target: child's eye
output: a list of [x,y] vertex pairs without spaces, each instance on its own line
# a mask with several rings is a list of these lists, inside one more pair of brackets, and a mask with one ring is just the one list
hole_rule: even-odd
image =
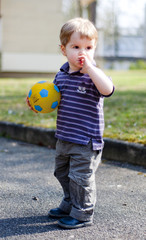
[[79,47],[78,46],[74,46],[74,49],[78,49]]
[[92,47],[90,46],[88,46],[87,49],[88,50],[92,49]]

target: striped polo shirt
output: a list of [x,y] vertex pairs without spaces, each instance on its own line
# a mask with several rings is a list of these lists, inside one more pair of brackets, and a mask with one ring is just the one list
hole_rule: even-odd
[[104,97],[98,91],[88,74],[83,74],[79,71],[71,73],[69,73],[69,66],[68,62],[62,66],[60,70],[55,77],[54,84],[56,84],[60,90],[61,94],[61,101],[58,109],[57,118],[57,122],[56,137],[62,140],[79,144],[87,145],[91,139],[92,145],[93,150],[98,150],[103,148],[103,138],[104,124],[103,103]]

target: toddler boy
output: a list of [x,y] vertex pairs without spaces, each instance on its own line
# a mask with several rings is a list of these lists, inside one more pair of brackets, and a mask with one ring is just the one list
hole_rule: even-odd
[[56,137],[58,138],[56,146],[56,151],[55,170],[54,174],[60,183],[64,193],[64,197],[58,208],[51,209],[49,213],[50,216],[60,218],[58,222],[59,226],[69,229],[91,225],[93,221],[93,217],[96,198],[95,173],[101,160],[101,156],[103,147],[103,134],[104,126],[103,103],[104,97],[110,97],[114,91],[114,87],[112,81],[103,72],[103,71],[95,66],[94,55],[98,37],[96,28],[88,19],[76,18],[70,20],[61,27],[60,37],[62,54],[67,57],[67,62],[61,67],[55,78],[54,82],[60,90],[61,94],[61,101],[58,109],[57,118],[57,124]]

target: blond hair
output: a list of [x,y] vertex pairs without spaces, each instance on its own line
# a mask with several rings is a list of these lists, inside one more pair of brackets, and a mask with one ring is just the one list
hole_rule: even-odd
[[77,32],[79,32],[81,36],[81,38],[86,37],[90,39],[90,40],[95,39],[95,44],[97,41],[98,36],[97,31],[94,25],[87,19],[79,18],[75,18],[66,22],[62,27],[60,33],[60,40],[62,45],[66,46],[66,45],[69,41],[72,34],[72,33]]

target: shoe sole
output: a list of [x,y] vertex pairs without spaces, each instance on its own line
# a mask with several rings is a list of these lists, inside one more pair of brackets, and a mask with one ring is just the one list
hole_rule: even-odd
[[48,212],[48,216],[54,218],[62,218],[70,216],[66,214],[66,215],[61,214],[63,215],[56,215],[49,213]]
[[60,222],[58,222],[58,225],[63,228],[68,229],[73,229],[78,228],[85,227],[93,225],[93,223],[91,222],[85,222],[75,225],[70,225],[64,224]]

